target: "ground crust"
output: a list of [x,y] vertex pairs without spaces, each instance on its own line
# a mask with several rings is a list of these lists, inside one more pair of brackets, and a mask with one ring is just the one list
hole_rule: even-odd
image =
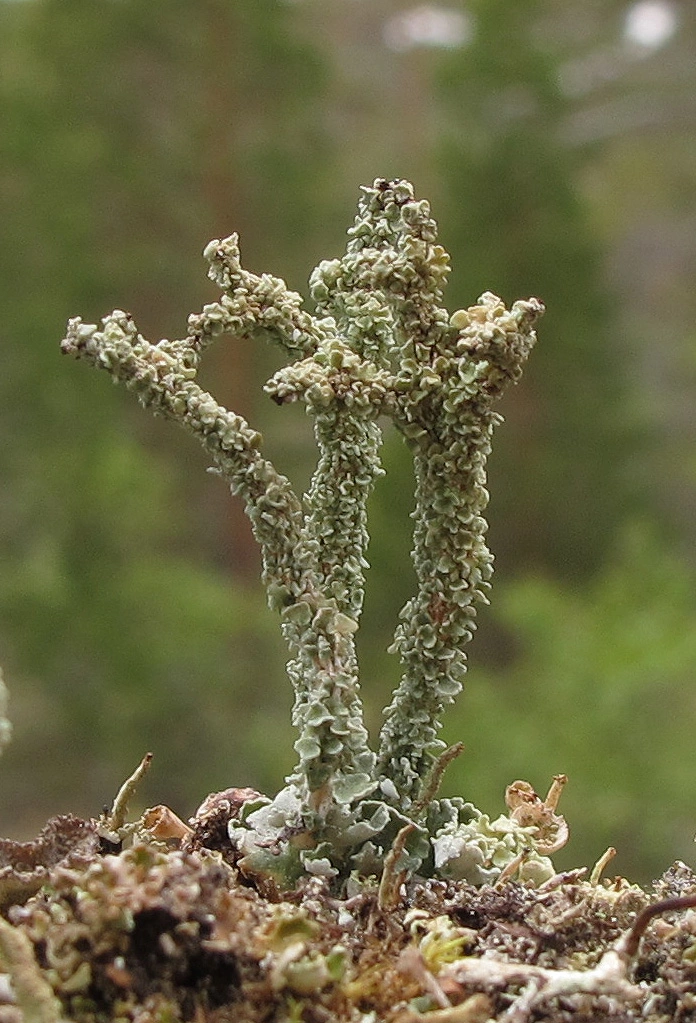
[[[294,892],[260,891],[236,867],[223,842],[146,842],[141,835],[128,849],[119,849],[99,836],[98,822],[55,817],[34,843],[0,842],[0,900],[4,920],[28,938],[29,959],[23,963],[0,941],[6,974],[0,977],[0,1023],[58,1023],[59,1019],[90,1023],[176,1023],[180,1021],[364,1023],[485,1023],[489,1021],[647,1021],[653,1023],[696,1021],[696,911],[681,904],[696,896],[696,876],[685,864],[675,863],[648,892],[621,879],[592,884],[576,872],[566,872],[536,890],[512,880],[477,888],[461,883],[414,879],[398,889],[390,906],[380,905],[378,885],[368,882],[338,896],[323,878],[305,879]],[[650,918],[634,953],[625,954],[627,936],[645,907],[664,902],[667,907]]]

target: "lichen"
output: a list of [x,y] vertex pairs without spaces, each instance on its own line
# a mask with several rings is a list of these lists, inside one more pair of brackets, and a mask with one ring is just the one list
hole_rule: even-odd
[[[394,847],[390,870],[395,878],[418,870],[487,880],[535,845],[536,829],[509,816],[503,828],[460,799],[437,800],[434,789],[448,754],[438,736],[442,711],[460,692],[466,666],[465,645],[474,632],[476,604],[488,601],[493,560],[486,544],[486,465],[493,429],[502,419],[494,407],[508,385],[517,381],[535,340],[534,326],[544,308],[537,299],[517,302],[510,308],[488,291],[470,309],[447,313],[442,301],[450,264],[425,200],[417,200],[408,181],[379,179],[363,192],[343,257],[320,262],[309,278],[313,314],[281,279],[242,268],[237,236],[211,241],[203,253],[222,297],[190,317],[184,339],[151,343],[140,334],[130,314],[116,309],[99,327],[71,319],[61,349],[102,368],[135,392],[144,406],[184,425],[203,445],[220,475],[243,501],[261,552],[269,605],[278,612],[290,655],[288,673],[294,689],[297,765],[276,798],[252,797],[229,816],[229,836],[239,868],[254,880],[274,879],[282,889],[307,874],[343,882],[350,874],[379,875]],[[402,610],[391,650],[400,658],[402,676],[386,713],[376,750],[371,748],[363,719],[355,638],[363,608],[367,542],[367,500],[379,474],[383,422],[389,419],[412,451],[415,475],[413,558],[418,590]],[[283,347],[294,361],[273,375],[264,390],[278,405],[302,400],[313,423],[319,460],[308,490],[301,499],[261,451],[262,436],[241,417],[222,406],[196,382],[201,355],[222,334],[238,340],[265,336]]]
[[221,1023],[232,1018],[257,1023],[271,1019],[328,1019],[349,1023],[416,1023],[425,1015],[435,1023],[484,1023],[489,1020],[552,1021],[623,1019],[660,1023],[668,1018],[690,1018],[695,923],[696,877],[686,865],[677,863],[647,893],[620,878],[598,884],[582,880],[583,869],[557,875],[540,889],[519,881],[473,886],[461,881],[409,879],[397,903],[381,909],[378,889],[362,883],[357,893],[338,898],[325,878],[301,878],[295,890],[276,900],[259,894],[215,851],[159,848],[139,839],[118,853],[102,852],[74,865],[55,863],[43,888],[22,905],[11,906],[0,924],[0,1018],[7,1023],[107,1023],[175,1023],[191,1019]]
[[33,841],[21,842],[0,837],[0,909],[25,901],[46,883],[53,868],[57,866],[74,866],[87,863],[99,848],[99,841],[96,822],[83,820],[72,815],[59,815],[51,818]]
[[42,974],[34,955],[34,949],[27,935],[0,917],[0,967],[8,973],[17,1002],[21,1010],[24,1023],[61,1023],[61,1006],[50,985]]

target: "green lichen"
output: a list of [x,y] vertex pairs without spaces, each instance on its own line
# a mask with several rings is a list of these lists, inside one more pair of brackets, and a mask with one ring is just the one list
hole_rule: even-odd
[[[256,801],[230,822],[230,837],[248,874],[273,875],[286,886],[303,873],[343,878],[354,872],[379,874],[398,834],[408,834],[397,869],[465,873],[488,879],[535,839],[512,818],[502,830],[461,800],[437,800],[431,791],[445,747],[438,737],[441,711],[459,694],[466,665],[464,648],[475,628],[475,606],[488,598],[493,561],[485,541],[485,466],[498,413],[493,408],[507,386],[517,381],[535,339],[534,326],[544,307],[535,299],[517,302],[508,310],[497,296],[486,292],[472,308],[449,314],[441,303],[450,263],[425,200],[416,200],[409,182],[378,180],[363,194],[343,257],[321,262],[309,277],[314,313],[278,277],[251,274],[241,266],[237,236],[212,241],[204,250],[210,277],[222,290],[221,298],[190,318],[184,339],[151,343],[141,336],[130,315],[117,309],[99,327],[71,319],[62,349],[104,369],[135,392],[144,406],[182,424],[200,440],[233,493],[241,496],[261,551],[269,605],[278,612],[290,655],[288,673],[294,689],[297,765],[275,799]],[[402,676],[386,715],[376,752],[370,747],[363,719],[355,641],[363,604],[368,535],[366,505],[375,480],[382,472],[379,453],[384,419],[391,419],[413,453],[416,487],[413,558],[418,590],[403,608],[392,648],[401,661]],[[221,334],[240,340],[265,336],[282,346],[295,361],[275,374],[264,389],[278,405],[301,400],[313,421],[319,457],[308,492],[300,499],[289,482],[261,453],[261,435],[199,386],[196,377],[202,352]]]

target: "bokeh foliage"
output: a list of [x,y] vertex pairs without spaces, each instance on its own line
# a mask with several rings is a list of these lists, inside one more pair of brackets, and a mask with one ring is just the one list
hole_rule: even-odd
[[[505,784],[520,775],[543,789],[551,772],[569,772],[570,860],[591,860],[610,842],[621,849],[617,869],[645,876],[688,852],[696,823],[687,738],[696,716],[689,675],[696,643],[692,547],[695,424],[687,399],[696,384],[692,347],[694,300],[684,293],[696,254],[678,232],[694,193],[683,86],[696,43],[694,20],[685,9],[676,40],[653,57],[624,54],[622,71],[570,88],[613,39],[617,68],[624,3],[578,5],[570,0],[502,0],[450,5],[472,17],[476,29],[466,47],[391,52],[382,41],[381,26],[411,8],[394,0],[347,4],[339,0],[206,0],[198,5],[130,0],[0,0],[0,299],[3,355],[0,468],[0,636],[16,736],[3,761],[3,832],[27,834],[51,811],[97,812],[148,747],[157,752],[145,799],[168,801],[185,816],[210,788],[246,783],[273,790],[291,764],[290,696],[277,629],[255,580],[258,562],[239,511],[186,440],[138,413],[108,382],[59,359],[58,343],[69,314],[93,319],[125,303],[149,336],[180,334],[187,314],[212,297],[199,253],[209,238],[239,230],[246,266],[280,274],[301,290],[314,263],[340,252],[360,181],[403,173],[430,199],[454,265],[449,304],[468,305],[486,287],[510,300],[536,293],[549,307],[526,379],[509,401],[491,465],[491,544],[499,559],[492,606],[483,617],[467,691],[446,722],[449,735],[468,746],[447,783],[495,813]],[[374,494],[371,590],[366,605],[364,693],[374,727],[396,676],[384,654],[397,608],[409,591],[409,462],[394,438],[385,451],[391,477]],[[217,395],[263,428],[272,456],[302,483],[314,458],[307,425],[297,410],[271,410],[259,392],[275,356],[228,343],[212,355],[206,379]],[[649,96],[654,124],[639,122]]]

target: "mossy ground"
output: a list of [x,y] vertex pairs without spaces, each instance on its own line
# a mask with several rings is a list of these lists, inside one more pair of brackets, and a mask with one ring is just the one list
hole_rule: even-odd
[[[689,909],[654,916],[620,984],[602,982],[596,969],[606,951],[629,932],[637,915],[653,901],[696,895],[696,875],[682,863],[670,868],[648,893],[622,879],[592,884],[576,872],[559,876],[537,890],[511,880],[478,889],[461,883],[414,879],[400,888],[395,906],[380,908],[377,884],[339,899],[322,879],[307,879],[292,893],[260,892],[241,877],[224,845],[223,832],[208,825],[167,846],[142,834],[127,848],[118,850],[100,835],[99,821],[55,817],[34,843],[0,842],[0,893],[4,918],[31,941],[33,979],[58,998],[39,1010],[24,998],[26,983],[6,959],[7,977],[0,977],[0,1023],[46,1023],[51,1016],[86,1023],[175,1023],[179,1021],[247,1023],[339,1023],[343,1021],[459,1023],[546,1021],[634,1021],[685,1023],[696,1018],[696,912]],[[554,987],[557,978],[592,977],[587,990],[574,981]]]

